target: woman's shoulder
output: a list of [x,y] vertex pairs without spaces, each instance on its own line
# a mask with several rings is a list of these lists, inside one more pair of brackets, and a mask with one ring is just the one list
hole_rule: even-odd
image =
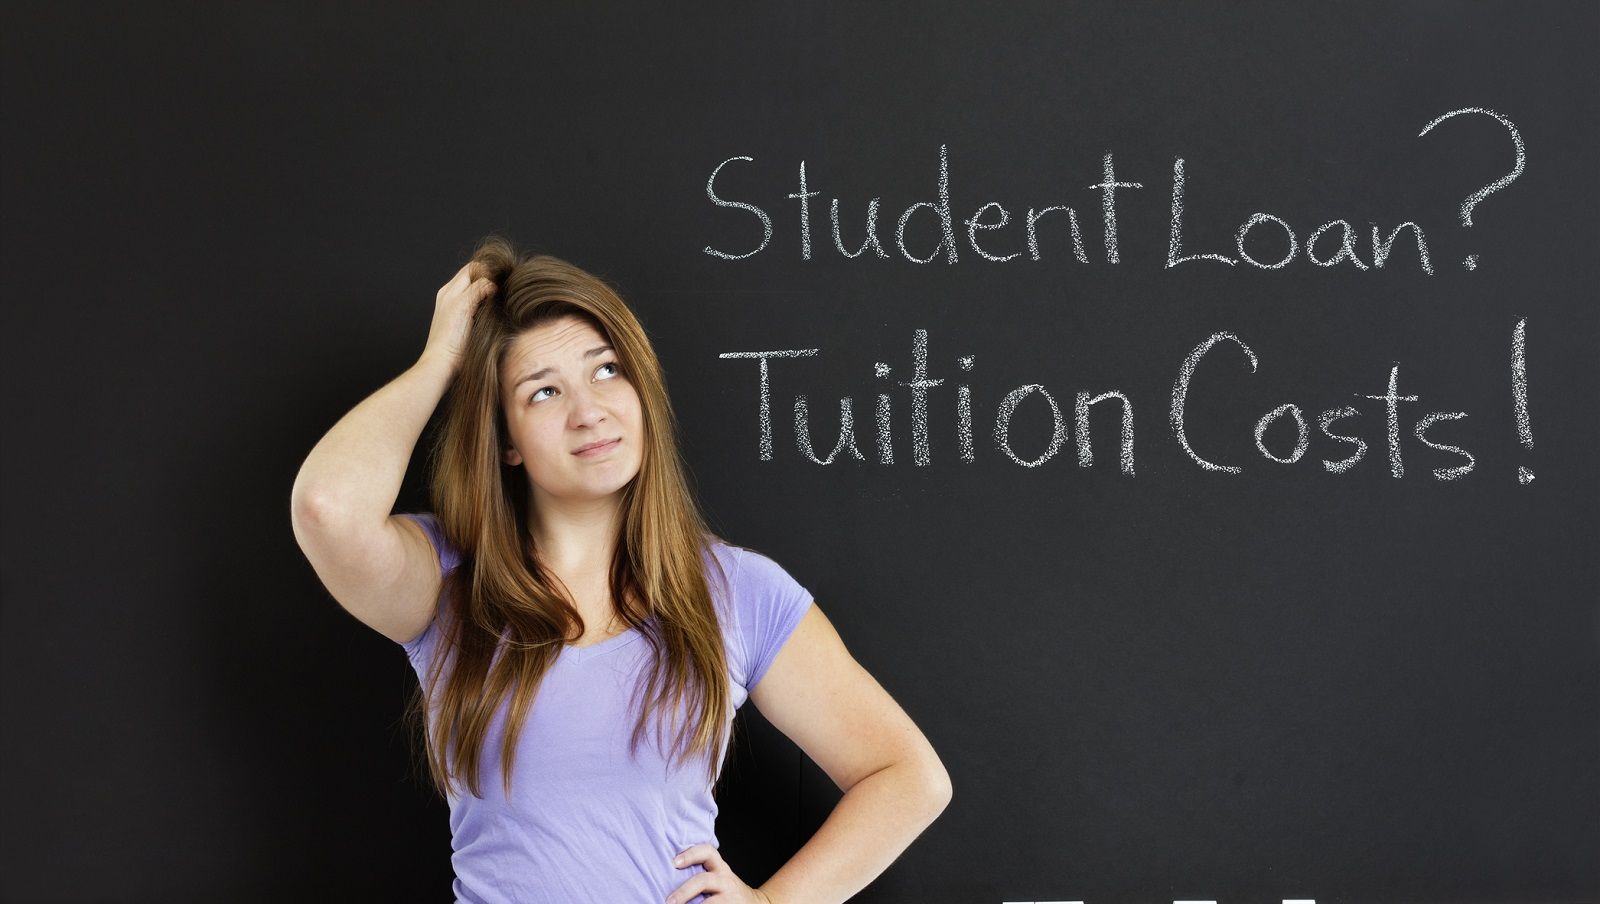
[[701,555],[707,567],[707,578],[713,578],[720,575],[726,583],[731,584],[735,579],[741,564],[742,555],[747,551],[713,534],[708,536]]
[[735,587],[747,594],[753,591],[759,593],[796,583],[792,575],[772,557],[759,550],[739,545],[720,538],[714,538],[710,549],[727,574],[730,587]]
[[742,687],[754,688],[786,640],[793,632],[812,604],[812,593],[772,557],[756,549],[723,542],[715,549],[730,561],[732,574],[726,599],[731,619],[726,629],[732,638],[735,676]]

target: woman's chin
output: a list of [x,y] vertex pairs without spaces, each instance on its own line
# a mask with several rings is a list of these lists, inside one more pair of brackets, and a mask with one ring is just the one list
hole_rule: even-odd
[[576,502],[591,502],[617,495],[628,488],[639,475],[641,469],[635,464],[630,471],[620,468],[588,466],[577,474],[571,475],[572,479],[563,486],[557,487],[538,485],[540,494],[559,501]]
[[578,498],[597,500],[615,496],[624,491],[637,475],[636,473],[623,479],[617,479],[602,481],[594,481],[574,490],[573,495]]

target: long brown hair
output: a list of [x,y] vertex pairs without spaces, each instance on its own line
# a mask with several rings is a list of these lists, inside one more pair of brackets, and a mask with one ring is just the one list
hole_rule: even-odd
[[[622,491],[621,518],[608,583],[621,619],[651,643],[653,663],[629,746],[633,755],[653,716],[659,745],[663,710],[684,716],[674,743],[681,763],[706,753],[709,786],[714,785],[724,752],[723,727],[731,717],[726,655],[703,562],[721,563],[705,553],[714,540],[690,488],[660,363],[639,321],[610,283],[561,259],[543,254],[520,255],[503,237],[489,235],[472,252],[496,284],[495,293],[479,302],[429,457],[431,503],[444,535],[461,552],[461,562],[442,587],[453,603],[454,617],[440,620],[440,640],[431,665],[412,697],[406,720],[419,723],[433,788],[446,796],[458,777],[480,798],[480,754],[495,713],[509,695],[511,706],[501,749],[503,781],[509,796],[516,743],[541,681],[564,645],[583,636],[583,620],[559,579],[541,567],[529,529],[530,485],[524,467],[504,464],[500,455],[511,443],[501,402],[501,365],[513,342],[529,329],[561,317],[578,315],[608,339],[641,401],[643,432],[641,470]],[[442,694],[434,694],[446,670]]]

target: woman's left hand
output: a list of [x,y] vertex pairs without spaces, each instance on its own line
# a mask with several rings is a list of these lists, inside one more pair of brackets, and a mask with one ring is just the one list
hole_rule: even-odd
[[772,904],[764,893],[747,885],[739,878],[722,858],[717,848],[705,843],[694,845],[680,854],[674,861],[676,868],[685,868],[694,863],[704,863],[705,872],[697,874],[674,891],[666,900],[666,904],[685,904],[699,895],[714,895],[715,904]]

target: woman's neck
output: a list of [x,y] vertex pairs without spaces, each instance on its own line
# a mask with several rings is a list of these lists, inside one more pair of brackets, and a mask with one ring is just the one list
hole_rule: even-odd
[[618,500],[614,497],[579,506],[546,503],[534,508],[534,521],[529,530],[539,561],[566,580],[584,583],[595,577],[608,575],[616,547],[620,512]]

